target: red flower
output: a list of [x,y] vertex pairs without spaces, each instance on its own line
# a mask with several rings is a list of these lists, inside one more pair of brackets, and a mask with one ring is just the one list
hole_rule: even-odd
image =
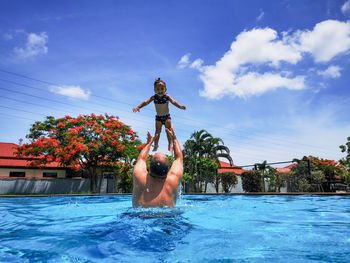
[[59,123],[57,126],[60,128],[64,128],[65,126],[65,124],[63,123]]
[[78,134],[78,133],[77,129],[69,129],[69,133],[72,134]]
[[146,143],[144,143],[136,147],[138,151],[139,150],[142,150],[146,145]]
[[47,155],[46,158],[47,163],[48,162],[52,162],[53,160],[53,156],[51,155]]

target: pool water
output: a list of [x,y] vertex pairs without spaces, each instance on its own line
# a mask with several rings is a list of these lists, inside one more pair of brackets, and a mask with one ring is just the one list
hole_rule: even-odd
[[155,209],[131,208],[131,195],[116,195],[118,196],[39,197],[0,198],[0,262],[350,262],[350,196],[328,196],[304,195],[300,196],[202,195],[186,195],[181,197],[176,208]]

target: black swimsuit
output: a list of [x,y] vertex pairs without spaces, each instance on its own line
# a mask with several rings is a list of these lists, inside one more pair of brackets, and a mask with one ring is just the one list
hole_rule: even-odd
[[[154,103],[157,104],[163,104],[168,103],[169,99],[167,95],[168,94],[163,94],[165,95],[161,98],[160,99],[156,93],[154,96]],[[156,121],[160,121],[163,124],[165,124],[166,120],[171,119],[170,114],[165,114],[167,115],[161,115],[163,116],[157,115],[155,117]]]

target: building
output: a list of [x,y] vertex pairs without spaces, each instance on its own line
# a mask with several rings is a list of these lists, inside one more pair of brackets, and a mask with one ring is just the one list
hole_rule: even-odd
[[228,163],[222,161],[218,161],[220,162],[220,167],[222,168],[218,169],[218,173],[230,172],[234,172],[235,174],[240,175],[244,172],[248,170],[245,170],[238,166],[232,165],[231,165]]
[[67,168],[61,167],[57,162],[53,162],[45,165],[41,168],[36,167],[31,164],[37,158],[23,157],[17,157],[14,153],[18,145],[11,143],[0,143],[0,179],[12,179],[16,178],[27,179],[45,179],[62,178],[66,178],[68,173]]
[[[240,193],[244,192],[243,188],[242,187],[242,183],[241,176],[240,176],[243,172],[247,171],[238,166],[232,165],[231,165],[228,163],[221,161],[219,161],[221,169],[220,167],[218,170],[218,174],[227,172],[231,173],[235,173],[237,176],[238,181],[236,185],[232,188],[230,192],[233,193]],[[207,189],[207,193],[216,193],[215,187],[214,184],[208,184]],[[219,189],[219,193],[221,193],[223,192],[222,187],[220,182]]]
[[[75,193],[88,192],[90,189],[90,179],[80,177],[85,172],[75,173],[68,167],[62,167],[58,162],[53,162],[46,164],[42,167],[39,167],[32,164],[39,157],[19,157],[15,155],[15,151],[18,145],[11,143],[0,143],[0,194],[54,194]],[[116,191],[117,180],[113,179],[114,175],[112,170],[105,167],[97,169],[97,173],[99,178],[97,185],[97,191],[101,193],[111,193]]]
[[281,168],[275,168],[278,172],[282,173],[286,173],[290,172],[292,168],[296,166],[298,164],[292,164],[285,167]]

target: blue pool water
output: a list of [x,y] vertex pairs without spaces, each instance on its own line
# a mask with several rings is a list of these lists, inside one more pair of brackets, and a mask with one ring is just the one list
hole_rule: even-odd
[[135,209],[131,207],[131,195],[122,196],[38,197],[0,198],[0,262],[350,262],[350,196],[256,196],[236,195],[232,196],[190,195],[182,196],[176,208],[156,209]]

